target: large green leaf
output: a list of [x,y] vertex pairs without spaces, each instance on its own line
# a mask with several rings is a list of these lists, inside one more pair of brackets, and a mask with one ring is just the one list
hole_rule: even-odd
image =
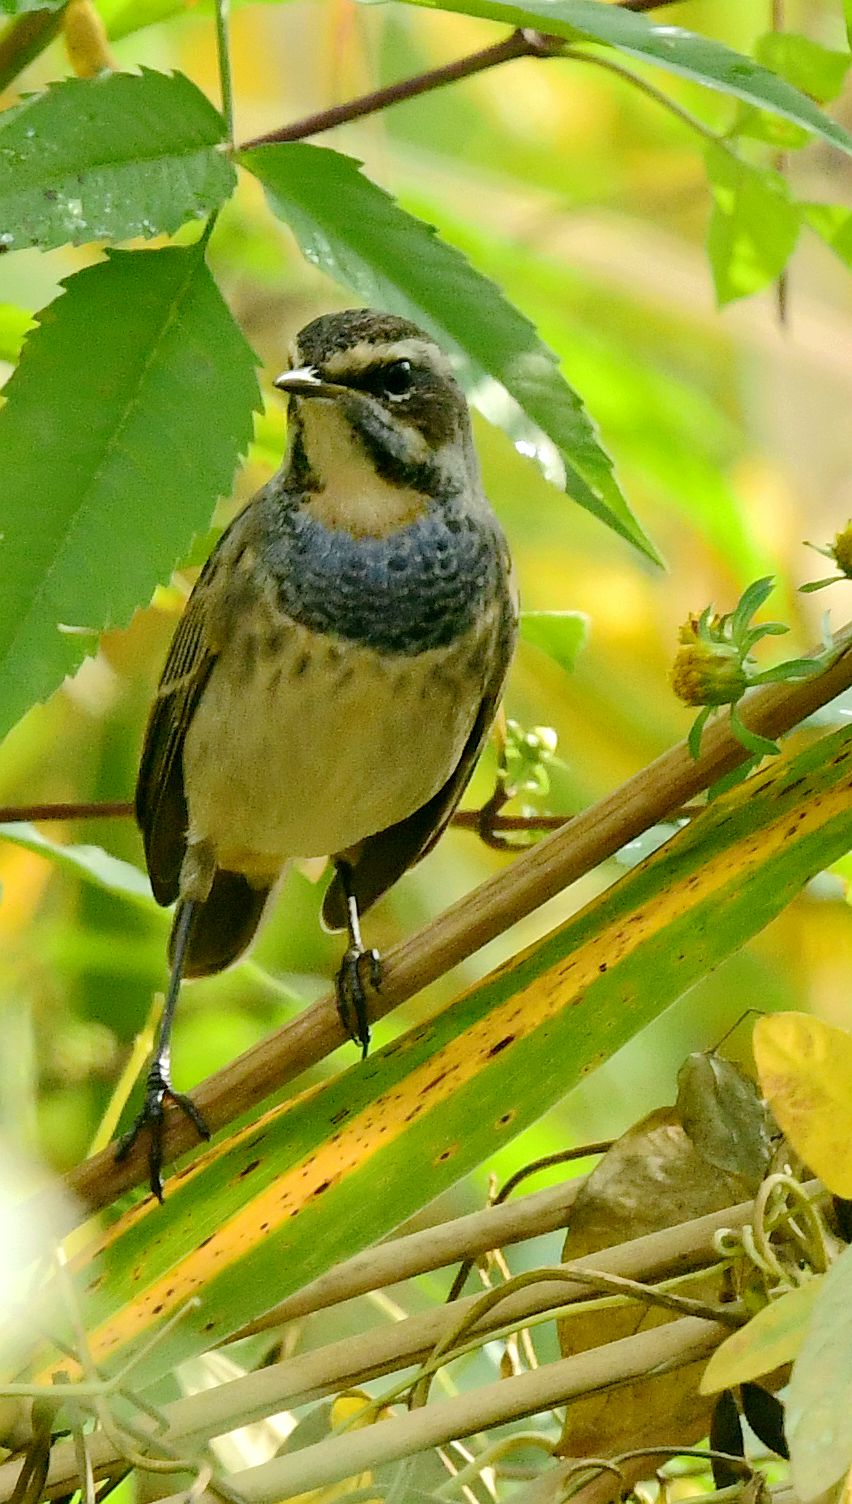
[[794,32],[773,31],[760,38],[755,49],[756,58],[762,64],[801,91],[822,103],[835,98],[840,94],[848,71],[852,63],[852,54],[826,48],[808,37]]
[[821,1281],[808,1332],[795,1361],[787,1393],[785,1429],[790,1448],[792,1476],[798,1498],[808,1504],[824,1496],[852,1466],[852,1248],[846,1248]]
[[580,400],[560,375],[555,355],[540,341],[531,323],[505,299],[493,283],[475,271],[459,252],[441,240],[432,227],[403,211],[392,198],[363,175],[357,161],[325,148],[298,143],[255,148],[238,159],[262,180],[275,213],[289,225],[307,258],[368,303],[410,317],[431,331],[444,347],[465,358],[472,368],[469,384],[473,401],[483,373],[496,380],[560,451],[567,473],[567,488],[574,498],[652,558],[658,557],[621,495],[609,459]]
[[51,840],[28,822],[0,823],[0,839],[42,855],[57,866],[87,882],[149,911],[156,909],[148,876],[132,864],[114,856],[98,846],[75,844],[62,845]]
[[852,209],[844,205],[810,203],[804,205],[804,213],[806,221],[810,226],[848,267],[852,267]]
[[80,1260],[79,1287],[94,1356],[110,1366],[139,1351],[148,1336],[197,1292],[204,1299],[145,1360],[134,1384],[220,1341],[339,1260],[376,1240],[518,1134],[674,1000],[773,919],[811,876],[852,844],[852,728],[846,727],[719,798],[686,829],[566,924],[437,1014],[327,1084],[271,1111],[168,1181],[165,1208],[144,1201],[105,1233],[101,1245]]
[[707,169],[715,201],[708,232],[708,251],[719,305],[761,290],[780,274],[794,249],[802,222],[802,208],[792,201],[786,181],[777,172],[761,171],[737,159],[721,148],[710,146],[706,153]]
[[600,42],[643,61],[656,63],[673,72],[778,114],[812,131],[848,153],[852,153],[852,136],[797,89],[759,64],[716,41],[668,24],[656,24],[618,5],[590,0],[503,0],[409,0],[416,4],[544,30],[572,42]]
[[66,0],[0,0],[0,14],[12,17],[40,10],[53,11],[59,10],[66,2]]
[[0,243],[8,249],[123,239],[172,232],[189,219],[205,217],[233,191],[236,173],[218,146],[226,136],[222,119],[207,99],[187,77],[143,70],[140,76],[116,73],[89,79],[66,79],[0,115]]
[[134,609],[149,600],[156,583],[168,577],[193,532],[206,525],[217,497],[228,490],[237,458],[251,439],[251,408],[259,401],[253,357],[216,288],[199,248],[112,253],[107,261],[68,278],[64,295],[45,309],[5,390],[7,401],[0,414],[0,572],[0,735],[36,701],[49,695],[95,646],[97,630],[127,624]]

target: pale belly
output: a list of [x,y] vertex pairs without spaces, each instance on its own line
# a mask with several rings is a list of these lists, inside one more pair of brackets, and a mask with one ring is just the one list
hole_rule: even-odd
[[456,767],[478,711],[493,630],[490,622],[451,646],[414,657],[381,658],[370,648],[349,644],[335,646],[300,627],[290,627],[277,654],[252,653],[239,637],[219,657],[192,721],[184,748],[184,771],[189,810],[189,839],[210,842],[218,865],[260,881],[273,879],[288,858],[337,854],[412,814],[441,788]]

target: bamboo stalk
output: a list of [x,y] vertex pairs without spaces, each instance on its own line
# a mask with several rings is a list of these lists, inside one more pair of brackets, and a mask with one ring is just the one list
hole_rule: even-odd
[[[182,1398],[162,1409],[167,1428],[160,1437],[172,1449],[184,1454],[204,1445],[211,1438],[289,1408],[296,1408],[424,1361],[438,1343],[477,1302],[475,1295],[432,1310],[267,1366],[212,1389]],[[718,1260],[714,1239],[721,1229],[737,1229],[751,1222],[755,1208],[753,1200],[581,1257],[564,1267],[579,1272],[605,1273],[650,1282],[686,1273]],[[541,1312],[587,1299],[595,1293],[592,1285],[579,1282],[572,1288],[548,1279],[517,1292],[481,1320],[473,1330],[484,1338],[499,1326],[512,1322],[519,1326]],[[53,1449],[43,1497],[61,1496],[76,1488],[76,1459],[72,1442],[59,1442]],[[100,1433],[91,1438],[91,1459],[97,1478],[116,1466],[116,1448]],[[18,1459],[0,1465],[0,1504],[12,1497],[22,1466]],[[822,1189],[814,1180],[803,1187],[811,1197]]]
[[[700,757],[694,761],[685,742],[677,745],[453,905],[426,928],[390,950],[384,958],[382,990],[370,998],[370,1017],[377,1020],[445,973],[644,832],[746,760],[747,752],[731,733],[725,716],[717,715],[705,729]],[[333,995],[327,995],[199,1086],[192,1096],[213,1131],[250,1110],[347,1041]],[[852,627],[850,623],[837,636],[838,651],[832,662],[811,680],[762,686],[745,697],[742,720],[761,735],[775,739],[852,686]],[[98,1209],[148,1178],[146,1147],[141,1141],[129,1157],[117,1165],[110,1149],[80,1165],[66,1177],[69,1190],[89,1209]],[[168,1108],[164,1148],[166,1163],[195,1143],[195,1131],[184,1115]]]

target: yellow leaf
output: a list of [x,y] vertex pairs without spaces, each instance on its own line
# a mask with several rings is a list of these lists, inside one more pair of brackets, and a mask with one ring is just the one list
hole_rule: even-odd
[[791,1012],[759,1018],[754,1030],[754,1052],[762,1089],[778,1123],[796,1152],[832,1192],[845,1198],[852,1197],[852,1035],[809,1015]]
[[822,1282],[822,1276],[815,1276],[802,1286],[790,1291],[764,1308],[742,1328],[731,1334],[711,1356],[700,1383],[701,1393],[708,1394],[752,1380],[772,1371],[795,1358],[807,1331],[814,1302]]

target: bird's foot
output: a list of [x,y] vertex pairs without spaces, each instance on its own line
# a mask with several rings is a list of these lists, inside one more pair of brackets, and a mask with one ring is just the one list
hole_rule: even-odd
[[150,1184],[153,1193],[162,1204],[163,1198],[163,1187],[161,1175],[163,1160],[164,1105],[167,1100],[182,1111],[194,1126],[200,1138],[206,1140],[210,1138],[210,1131],[202,1115],[190,1097],[174,1090],[167,1071],[159,1061],[155,1060],[149,1069],[143,1106],[133,1125],[120,1142],[114,1157],[119,1162],[128,1156],[141,1132],[147,1128],[150,1133],[148,1160]]
[[362,1058],[366,1057],[370,1041],[370,1029],[367,1014],[367,999],[365,989],[365,980],[374,991],[380,990],[382,973],[381,957],[377,950],[351,945],[345,952],[336,980],[337,1009],[342,1025],[353,1041],[361,1046]]

